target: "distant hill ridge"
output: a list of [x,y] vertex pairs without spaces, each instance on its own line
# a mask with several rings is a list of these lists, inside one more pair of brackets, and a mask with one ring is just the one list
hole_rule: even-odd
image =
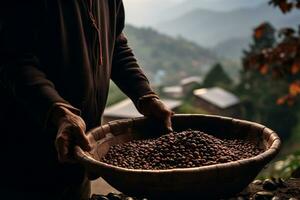
[[253,28],[262,22],[269,21],[277,27],[295,25],[299,24],[300,15],[300,11],[284,15],[277,9],[270,6],[266,3],[265,3],[253,8],[245,8],[229,11],[214,11],[197,8],[174,19],[159,24],[155,27],[162,32],[174,36],[180,35],[201,45],[212,47],[227,40],[235,38],[241,38],[250,37]]
[[133,49],[136,56],[139,62],[147,74],[154,83],[172,84],[187,76],[194,75],[200,76],[205,74],[218,59],[216,55],[209,50],[200,46],[195,43],[182,38],[174,38],[160,33],[150,28],[137,28],[130,25],[126,25],[125,32],[129,40],[129,44]]

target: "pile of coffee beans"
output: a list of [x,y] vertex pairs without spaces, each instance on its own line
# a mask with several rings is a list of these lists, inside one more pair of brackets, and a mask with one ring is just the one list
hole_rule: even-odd
[[200,131],[190,130],[180,132],[167,134],[155,139],[139,140],[117,145],[111,147],[106,155],[102,160],[103,162],[120,167],[131,169],[149,169],[153,170],[181,168],[189,168],[224,163],[252,157],[259,154],[262,150],[260,149],[254,144],[244,139],[221,139]]

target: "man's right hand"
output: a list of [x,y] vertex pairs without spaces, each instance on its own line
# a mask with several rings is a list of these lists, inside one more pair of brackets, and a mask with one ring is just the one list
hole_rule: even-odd
[[80,146],[83,150],[87,151],[91,151],[91,146],[87,137],[85,133],[86,129],[85,123],[81,117],[73,113],[65,107],[61,106],[56,106],[53,110],[51,115],[51,119],[54,124],[57,128],[57,135],[55,141],[55,146],[58,154],[58,158],[60,162],[74,162],[73,157],[73,152],[76,145]]

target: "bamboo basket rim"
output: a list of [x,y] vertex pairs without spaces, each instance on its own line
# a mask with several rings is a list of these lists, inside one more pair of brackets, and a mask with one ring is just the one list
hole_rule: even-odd
[[[212,171],[212,170],[228,168],[234,168],[239,167],[243,165],[247,165],[250,163],[254,163],[265,162],[266,160],[270,160],[279,152],[281,144],[281,140],[275,132],[267,127],[255,122],[216,115],[194,114],[176,114],[172,117],[186,117],[190,116],[225,119],[254,126],[261,129],[262,135],[266,130],[269,135],[269,138],[274,137],[271,146],[265,151],[253,157],[230,162],[210,165],[190,168],[180,168],[157,170],[133,169],[124,168],[112,165],[99,161],[95,159],[90,155],[85,152],[78,146],[75,147],[75,155],[78,160],[83,163],[87,163],[96,167],[106,168],[112,171],[132,173],[155,174],[191,173]],[[101,126],[95,128],[88,132],[88,135],[94,135],[91,133],[101,130],[109,129],[110,134],[112,124],[114,123],[123,122],[133,123],[131,122],[148,119],[145,117],[137,117],[137,118],[117,120],[113,121]]]

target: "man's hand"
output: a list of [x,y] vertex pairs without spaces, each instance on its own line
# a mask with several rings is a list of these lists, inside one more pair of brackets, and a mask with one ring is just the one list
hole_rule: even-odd
[[148,117],[152,117],[163,122],[165,130],[168,132],[172,132],[173,131],[171,121],[171,116],[174,115],[174,112],[169,109],[160,99],[156,98],[147,98],[140,101],[139,104],[138,108],[140,112],[144,115]]
[[51,117],[54,124],[58,129],[56,138],[55,142],[55,146],[58,154],[58,158],[60,162],[73,162],[73,151],[76,144],[86,151],[90,151],[91,147],[88,139],[85,133],[86,127],[85,123],[81,117],[73,113],[65,107],[61,106],[57,106],[53,111]]

